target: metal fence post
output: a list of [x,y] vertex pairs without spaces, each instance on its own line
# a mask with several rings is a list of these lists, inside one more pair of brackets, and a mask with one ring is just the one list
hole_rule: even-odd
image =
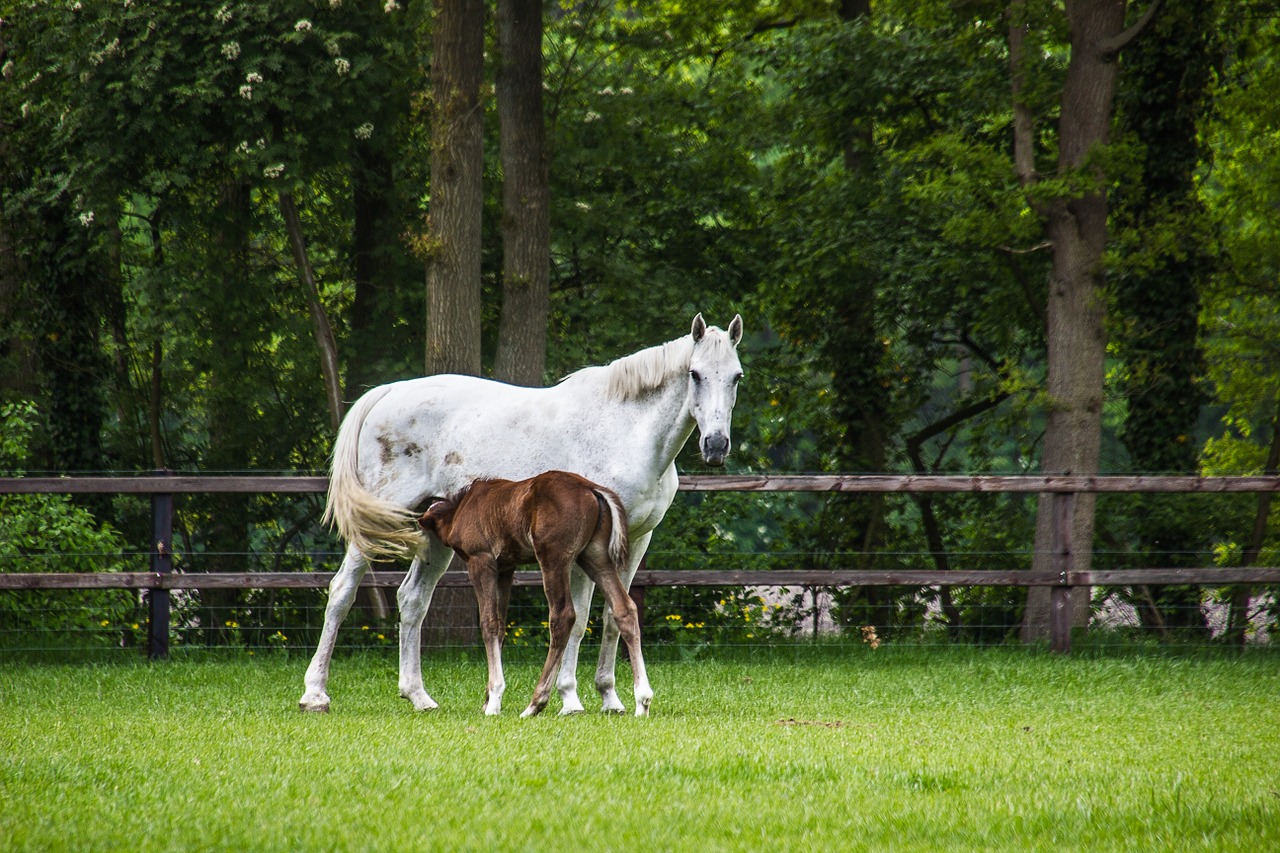
[[1058,573],[1059,583],[1050,589],[1050,638],[1052,651],[1069,654],[1071,647],[1073,587],[1069,584],[1072,576],[1073,550],[1072,533],[1074,518],[1075,492],[1055,492],[1050,496],[1053,503],[1053,567]]
[[[162,577],[169,574],[172,569],[172,538],[174,511],[174,497],[172,493],[152,493],[152,526],[151,572]],[[152,660],[168,659],[169,653],[170,610],[170,591],[165,588],[153,588],[148,591],[149,615],[148,640],[148,657]],[[170,472],[156,472],[160,475],[169,475]]]

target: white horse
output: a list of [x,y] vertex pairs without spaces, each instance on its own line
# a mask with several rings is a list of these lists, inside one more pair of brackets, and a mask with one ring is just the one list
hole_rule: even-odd
[[[441,375],[378,386],[361,397],[347,414],[336,437],[326,513],[349,545],[344,561],[331,583],[321,638],[305,676],[301,710],[328,711],[327,681],[338,630],[352,604],[371,555],[413,554],[412,564],[397,594],[400,616],[400,694],[420,710],[436,708],[421,679],[420,627],[437,584],[454,552],[420,531],[415,521],[429,499],[451,495],[479,478],[525,479],[550,470],[567,470],[611,489],[621,497],[630,521],[630,557],[623,582],[628,588],[655,530],[674,498],[679,481],[673,460],[697,426],[703,460],[721,466],[730,449],[730,420],[742,371],[736,349],[742,334],[742,319],[736,314],[726,330],[707,326],[700,313],[693,320],[691,334],[600,366],[582,369],[551,388],[524,388],[468,376]],[[575,564],[571,582],[576,622],[556,681],[564,714],[584,711],[577,690],[576,667],[595,584]],[[606,611],[595,683],[606,712],[625,711],[614,686],[619,630]]]

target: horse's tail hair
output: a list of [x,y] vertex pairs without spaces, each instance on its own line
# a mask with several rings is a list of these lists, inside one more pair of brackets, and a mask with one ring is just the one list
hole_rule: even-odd
[[336,527],[342,538],[367,558],[378,556],[403,557],[415,552],[421,544],[421,534],[412,511],[376,497],[361,484],[358,467],[358,449],[360,432],[370,411],[390,390],[388,385],[364,394],[348,412],[341,424],[334,445],[326,507],[322,523]]
[[608,551],[610,559],[620,569],[624,569],[629,555],[628,524],[626,511],[616,493],[609,489],[602,487],[593,490],[600,501],[608,507],[610,513],[611,531]]

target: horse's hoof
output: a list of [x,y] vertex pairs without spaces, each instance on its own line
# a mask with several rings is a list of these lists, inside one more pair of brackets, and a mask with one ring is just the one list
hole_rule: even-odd
[[544,708],[532,704],[521,712],[521,718],[529,718],[538,715]]
[[401,693],[402,697],[408,700],[413,706],[415,710],[420,711],[434,710],[438,708],[438,704],[423,690],[418,690],[408,693]]
[[625,714],[626,709],[621,707],[616,708],[610,707],[608,708],[602,708],[602,713],[608,715],[619,716]]
[[330,709],[330,698],[323,693],[318,696],[312,696],[304,695],[299,702],[299,710],[304,712],[319,713],[327,713]]

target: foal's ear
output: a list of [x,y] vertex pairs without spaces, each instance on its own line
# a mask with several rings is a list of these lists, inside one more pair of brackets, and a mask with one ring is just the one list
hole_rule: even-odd
[[701,313],[698,313],[693,320],[691,333],[695,344],[703,338],[707,329],[707,325]]
[[740,314],[735,314],[735,316],[729,325],[727,330],[732,343],[736,347],[739,343],[742,337],[743,329],[743,322]]
[[436,520],[442,516],[448,509],[448,502],[444,500],[437,500],[431,504],[423,515],[419,518],[418,522],[420,527],[427,530],[434,529]]

